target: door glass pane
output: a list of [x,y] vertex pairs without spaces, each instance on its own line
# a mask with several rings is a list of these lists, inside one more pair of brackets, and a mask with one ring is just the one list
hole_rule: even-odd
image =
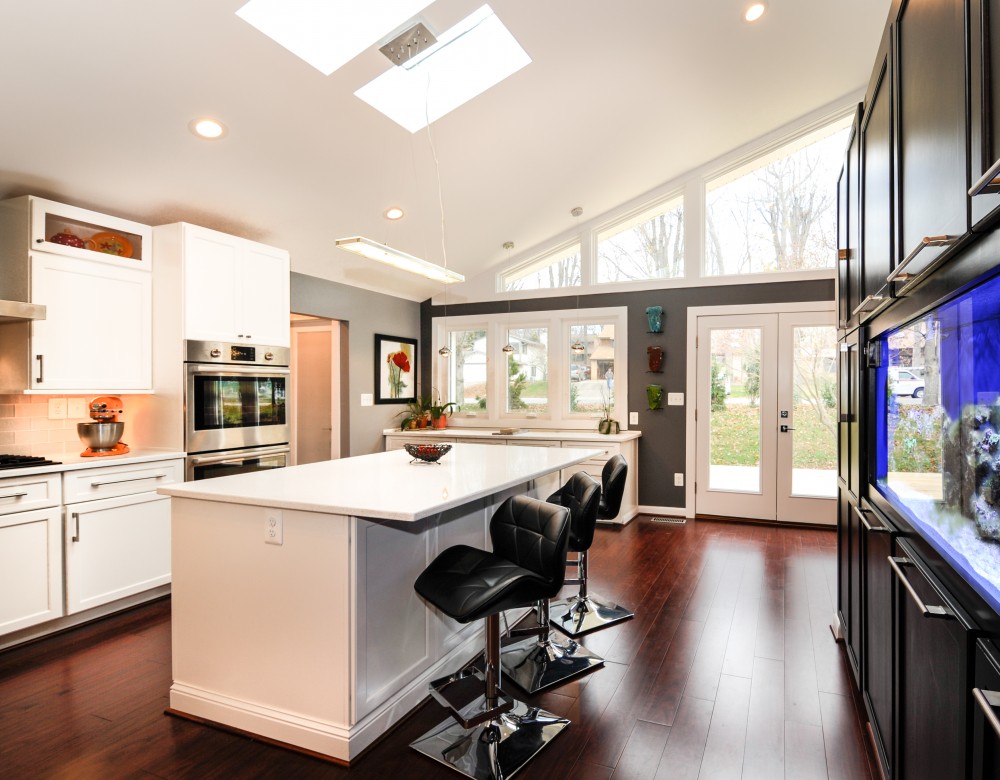
[[447,400],[454,401],[458,406],[458,411],[464,413],[485,413],[487,409],[487,396],[486,329],[459,330],[448,332],[448,342],[451,352],[449,359]]
[[836,498],[837,443],[836,439],[837,419],[836,375],[837,345],[835,328],[828,326],[793,326],[793,410],[789,424],[792,429],[792,494],[798,496],[823,497]]
[[709,489],[761,493],[761,457],[760,363],[762,334],[760,328],[734,328],[730,329],[712,329],[711,334],[711,392],[710,415]]
[[572,414],[596,415],[604,413],[604,404],[608,405],[610,413],[614,413],[614,324],[580,324],[570,326],[568,336],[570,345],[583,345],[583,352],[569,351],[568,364],[569,388],[568,411]]
[[507,388],[506,411],[516,415],[526,415],[547,414],[549,410],[549,401],[547,351],[548,328],[515,328],[507,331],[507,343],[513,347],[513,351],[507,355]]

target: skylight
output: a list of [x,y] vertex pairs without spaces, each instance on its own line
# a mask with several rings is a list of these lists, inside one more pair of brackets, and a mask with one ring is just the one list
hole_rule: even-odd
[[438,37],[438,43],[402,66],[394,67],[356,91],[355,95],[411,132],[416,132],[489,89],[531,62],[530,58],[487,4]]
[[250,0],[236,12],[239,17],[325,75],[330,74],[407,22],[415,15],[431,4],[433,0],[341,0]]

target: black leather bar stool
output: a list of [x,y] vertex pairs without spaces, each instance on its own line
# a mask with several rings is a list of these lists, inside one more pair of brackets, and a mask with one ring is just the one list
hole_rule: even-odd
[[[464,624],[480,618],[486,618],[485,670],[481,672],[471,663],[456,674],[430,682],[430,694],[449,711],[452,716],[410,745],[416,750],[472,778],[509,778],[568,725],[570,721],[514,699],[500,688],[500,614],[503,610],[527,606],[556,595],[563,584],[570,522],[570,510],[523,496],[513,496],[500,505],[489,523],[493,552],[458,544],[442,551],[415,581],[415,591],[439,611]],[[483,692],[470,702],[462,704],[454,696],[469,688],[462,683],[474,676],[483,682]]]
[[[527,628],[513,628],[509,635],[529,637],[502,647],[501,664],[504,673],[528,693],[534,693],[596,668],[604,663],[604,659],[588,650],[572,639],[563,644],[556,641],[556,634],[551,630],[549,600],[541,599],[536,606],[538,625]],[[589,547],[593,538],[601,492],[600,485],[586,473],[580,472],[571,477],[563,488],[548,499],[550,503],[557,503],[570,510],[569,550]]]
[[[570,549],[578,553],[577,559],[568,563],[577,566],[577,578],[566,580],[566,584],[580,584],[579,593],[567,600],[554,601],[550,605],[551,624],[570,637],[578,637],[632,618],[634,614],[630,609],[588,594],[588,553],[593,537],[592,532],[589,538],[580,538],[577,545],[571,537]],[[624,457],[618,453],[608,460],[602,471],[602,490],[597,515],[598,519],[613,520],[619,513],[624,494],[628,466]],[[561,503],[556,493],[548,500]]]

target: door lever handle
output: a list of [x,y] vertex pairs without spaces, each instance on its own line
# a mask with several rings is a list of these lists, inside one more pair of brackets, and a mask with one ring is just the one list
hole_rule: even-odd
[[782,432],[790,432],[795,430],[795,428],[787,425],[781,425],[779,429],[781,433]]

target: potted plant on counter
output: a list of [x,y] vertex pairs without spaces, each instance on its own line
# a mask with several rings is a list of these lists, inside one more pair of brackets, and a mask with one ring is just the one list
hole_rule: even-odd
[[414,401],[409,402],[404,410],[397,415],[403,418],[400,425],[400,430],[413,430],[426,428],[430,422],[429,413],[431,402],[429,397],[421,397],[417,396]]
[[453,408],[458,408],[458,405],[454,402],[441,403],[439,399],[437,402],[430,404],[427,408],[430,414],[432,427],[436,429],[443,429],[447,427],[447,417]]
[[614,403],[612,395],[602,393],[602,399],[601,403],[602,411],[602,416],[598,424],[598,431],[602,434],[616,434],[620,432],[620,426],[618,422],[611,417]]

